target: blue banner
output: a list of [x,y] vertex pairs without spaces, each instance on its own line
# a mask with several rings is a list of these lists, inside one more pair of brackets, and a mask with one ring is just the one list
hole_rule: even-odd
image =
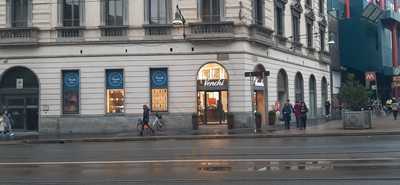
[[107,83],[106,81],[107,89],[123,89],[124,87],[124,85],[123,80],[124,82],[123,70],[117,69],[119,70],[107,70],[106,73],[106,77]]
[[64,90],[79,90],[80,82],[79,71],[64,71],[63,74],[63,86]]
[[151,69],[150,70],[150,74],[151,88],[168,88],[168,69],[166,68],[153,68]]

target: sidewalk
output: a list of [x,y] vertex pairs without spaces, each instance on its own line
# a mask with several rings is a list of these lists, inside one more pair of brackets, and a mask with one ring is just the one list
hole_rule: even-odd
[[381,117],[373,119],[372,129],[358,130],[344,130],[342,126],[342,121],[340,120],[325,122],[309,126],[306,130],[299,130],[292,126],[290,130],[283,129],[283,125],[279,124],[274,126],[264,126],[261,132],[255,134],[253,128],[227,130],[226,125],[218,125],[202,126],[197,130],[176,131],[170,130],[153,136],[139,137],[137,132],[131,133],[103,134],[77,135],[62,135],[42,136],[35,132],[17,132],[15,138],[0,138],[0,144],[38,143],[59,143],[82,142],[105,142],[128,141],[162,140],[171,139],[179,140],[180,139],[190,140],[199,139],[226,139],[249,138],[270,138],[293,137],[312,137],[335,136],[348,136],[371,135],[400,135],[400,120],[394,121],[392,117]]

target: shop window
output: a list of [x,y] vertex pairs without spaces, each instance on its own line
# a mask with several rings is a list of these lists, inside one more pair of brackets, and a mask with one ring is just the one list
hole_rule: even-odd
[[79,71],[77,70],[64,70],[63,72],[62,70],[63,90],[62,96],[63,102],[63,114],[79,114],[79,109],[80,109],[79,105],[80,95],[79,90],[80,92],[80,78]]
[[107,106],[106,108],[106,112],[110,114],[117,113],[124,113],[125,111],[125,96],[124,81],[124,77],[123,70],[121,69],[109,69],[111,70],[106,70],[106,102]]
[[154,68],[150,69],[150,78],[151,98],[151,110],[154,112],[167,112],[168,110],[168,69],[166,68]]

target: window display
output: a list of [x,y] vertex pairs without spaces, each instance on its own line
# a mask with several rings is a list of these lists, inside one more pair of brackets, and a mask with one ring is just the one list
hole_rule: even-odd
[[119,69],[114,69],[110,70],[106,70],[106,85],[107,89],[106,94],[107,94],[106,98],[107,108],[106,112],[109,113],[124,113],[125,111],[125,98],[124,79],[123,70]]
[[168,69],[166,68],[154,68],[150,69],[150,77],[151,81],[150,85],[151,89],[151,110],[154,112],[167,112],[168,110]]
[[79,71],[77,70],[70,70],[66,71],[62,71],[63,85],[63,114],[78,114],[79,112],[79,96],[80,80]]

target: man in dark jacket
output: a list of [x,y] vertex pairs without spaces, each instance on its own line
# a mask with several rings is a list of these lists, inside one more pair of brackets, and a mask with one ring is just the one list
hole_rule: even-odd
[[140,132],[140,136],[143,136],[143,132],[145,125],[150,129],[153,134],[154,132],[154,130],[150,127],[149,122],[149,118],[150,110],[147,105],[143,105],[143,116],[142,120],[143,122],[142,127]]
[[285,122],[285,125],[286,129],[290,129],[291,113],[292,115],[293,110],[293,106],[291,105],[289,100],[288,99],[284,106],[282,110],[283,118]]

